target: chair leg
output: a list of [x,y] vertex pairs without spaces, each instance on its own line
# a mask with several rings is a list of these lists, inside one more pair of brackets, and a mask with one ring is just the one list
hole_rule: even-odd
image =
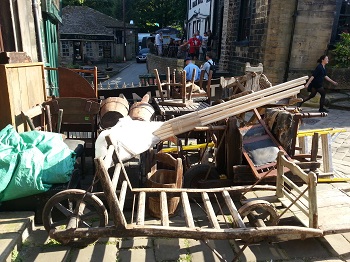
[[82,154],[80,158],[81,158],[81,165],[82,175],[82,179],[86,178],[85,177],[85,173],[86,169],[85,167],[86,163],[85,154],[85,149],[84,147],[84,152]]

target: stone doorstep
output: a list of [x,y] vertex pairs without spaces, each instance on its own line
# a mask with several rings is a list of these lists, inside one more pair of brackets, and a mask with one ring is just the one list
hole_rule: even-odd
[[11,261],[12,251],[18,251],[22,248],[22,243],[26,240],[34,228],[34,212],[29,212],[0,212],[0,262],[7,261]]

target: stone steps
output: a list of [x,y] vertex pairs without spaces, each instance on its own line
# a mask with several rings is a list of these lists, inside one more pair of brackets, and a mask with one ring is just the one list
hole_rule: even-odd
[[34,228],[34,212],[0,212],[0,262],[11,261],[14,256],[21,250],[23,242],[29,237]]

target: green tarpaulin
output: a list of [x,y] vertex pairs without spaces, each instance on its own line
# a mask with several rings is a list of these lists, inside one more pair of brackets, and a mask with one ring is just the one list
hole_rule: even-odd
[[59,183],[65,183],[70,180],[70,176],[74,168],[75,158],[74,152],[69,149],[62,139],[61,134],[39,131],[31,131],[18,134],[12,126],[8,125],[4,129],[0,131],[0,201],[5,201],[35,194],[46,191],[54,184]]

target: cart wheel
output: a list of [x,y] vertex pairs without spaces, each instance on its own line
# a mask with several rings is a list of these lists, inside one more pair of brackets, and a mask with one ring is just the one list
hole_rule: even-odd
[[184,188],[198,188],[198,182],[201,180],[205,179],[207,173],[209,169],[210,168],[208,179],[219,179],[219,174],[215,167],[211,167],[209,165],[203,164],[199,164],[193,166],[187,170],[184,174]]
[[[105,227],[108,222],[108,213],[102,202],[99,198],[92,194],[83,190],[75,189],[70,189],[59,192],[49,199],[44,208],[42,217],[44,226],[47,232],[57,229],[66,229],[72,217],[76,217],[78,222],[75,228]],[[90,238],[68,239],[54,239],[64,244],[68,244],[77,247],[84,247],[95,242],[99,238]]]
[[273,226],[277,225],[279,221],[279,217],[278,216],[277,211],[274,206],[270,203],[266,201],[262,200],[255,200],[247,203],[242,206],[238,211],[242,218],[248,217],[249,221],[253,225],[255,221],[259,219],[263,221],[264,222],[266,226]]

